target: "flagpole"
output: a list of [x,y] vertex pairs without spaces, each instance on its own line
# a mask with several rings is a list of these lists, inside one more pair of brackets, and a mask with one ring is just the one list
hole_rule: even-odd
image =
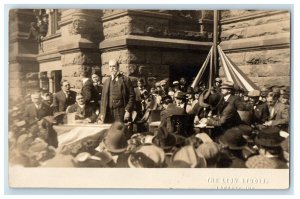
[[218,69],[217,65],[218,67],[217,56],[217,51],[218,35],[218,10],[214,10],[214,15],[213,32],[213,61],[214,65],[213,72],[213,83],[218,73]]

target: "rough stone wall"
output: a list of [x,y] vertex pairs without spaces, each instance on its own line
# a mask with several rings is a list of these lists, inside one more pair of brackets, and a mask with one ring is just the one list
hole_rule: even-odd
[[[249,11],[245,10],[241,11],[221,11],[221,32],[220,37],[222,42],[221,46],[226,54],[245,74],[249,76],[251,80],[259,86],[268,85],[289,85],[290,83],[290,13],[282,11]],[[220,75],[224,75],[222,68],[220,69]]]
[[38,72],[38,64],[36,61],[35,56],[38,51],[38,45],[36,41],[27,38],[29,32],[30,26],[30,22],[35,21],[33,10],[27,9],[11,9],[9,15],[9,97],[15,99],[25,95],[29,92],[29,88],[38,88],[38,76],[33,74]]

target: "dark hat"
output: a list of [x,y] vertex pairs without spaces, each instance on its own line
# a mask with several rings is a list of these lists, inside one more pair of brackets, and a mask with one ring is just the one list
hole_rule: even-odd
[[161,102],[165,104],[173,103],[172,102],[173,100],[171,96],[169,95],[167,95],[163,97],[162,98]]
[[224,81],[226,82],[222,82],[222,84],[220,88],[229,89],[234,89],[234,83],[230,81]]
[[200,93],[201,91],[199,86],[195,86],[194,89],[194,93]]
[[106,149],[111,152],[116,153],[120,153],[126,151],[127,147],[127,142],[125,136],[125,132],[126,128],[124,124],[120,122],[116,122],[114,123],[113,123],[109,130],[108,129],[106,137],[102,141]]
[[222,95],[218,93],[213,93],[215,94],[210,94],[208,98],[208,103],[211,107],[212,109],[216,109],[221,102],[223,98],[223,97]]
[[281,93],[282,98],[289,99],[289,93],[285,92],[282,94]]
[[186,93],[189,94],[194,94],[194,89],[192,87],[188,87]]
[[224,133],[225,134],[221,136],[219,140],[220,142],[221,143],[227,146],[228,146],[229,149],[234,150],[241,150],[246,146],[247,142],[240,130],[239,130],[235,128],[231,128],[233,129],[229,129]]
[[262,129],[261,129],[256,138],[255,139],[255,143],[262,146],[269,147],[276,147],[280,146],[281,142],[285,139],[284,138],[280,136],[280,129],[277,127],[267,127]]

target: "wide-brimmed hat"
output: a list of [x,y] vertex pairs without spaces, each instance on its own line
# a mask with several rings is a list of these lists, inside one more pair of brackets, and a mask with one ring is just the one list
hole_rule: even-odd
[[276,161],[263,155],[257,155],[250,157],[245,163],[246,167],[249,168],[265,168],[274,169],[278,167]]
[[220,88],[229,89],[234,89],[234,83],[230,81],[226,81],[222,82],[222,84]]
[[196,151],[192,145],[186,145],[188,146],[184,146],[175,152],[174,153],[171,158],[171,161],[169,167],[174,168],[205,168],[206,166],[206,161],[204,157],[200,154],[198,155]]
[[247,142],[240,130],[235,128],[231,128],[233,129],[228,129],[219,139],[220,143],[226,146],[231,150],[240,150],[244,148],[247,144]]
[[277,127],[268,127],[261,129],[256,138],[255,139],[255,143],[262,146],[269,147],[279,147],[281,143],[284,139],[284,138],[280,136],[280,129]]
[[175,146],[177,145],[177,138],[173,133],[169,133],[166,127],[162,126],[161,126],[156,130],[155,134],[158,139],[160,139],[160,147],[167,151],[171,149]]
[[171,84],[175,85],[179,85],[179,81],[173,81],[173,83]]
[[125,133],[126,128],[124,124],[120,122],[117,122],[113,123],[109,130],[108,130],[106,135],[102,142],[107,150],[114,153],[120,153],[126,151],[128,145],[126,140]]
[[162,148],[152,144],[146,144],[148,145],[143,145],[139,147],[133,152],[129,155],[128,160],[128,164],[130,168],[157,168],[162,167],[163,164],[165,160],[165,154]]
[[219,156],[221,148],[217,143],[213,142],[207,142],[203,143],[197,147],[196,151],[198,155],[202,155],[205,159],[208,165],[211,164],[216,163],[217,161],[217,157]]

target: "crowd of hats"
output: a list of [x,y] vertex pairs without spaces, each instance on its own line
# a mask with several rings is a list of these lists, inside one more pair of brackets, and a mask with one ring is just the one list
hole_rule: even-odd
[[[168,132],[163,126],[152,132],[135,133],[129,137],[127,132],[128,128],[122,123],[116,122],[105,132],[104,136],[93,140],[85,140],[71,147],[58,151],[57,146],[57,139],[49,139],[49,135],[55,136],[51,127],[52,123],[51,118],[45,118],[39,121],[35,121],[29,124],[23,121],[22,114],[27,103],[30,102],[30,97],[26,96],[25,100],[14,102],[14,106],[9,108],[9,163],[16,165],[20,165],[28,167],[34,166],[49,167],[89,167],[156,168],[191,168],[226,167],[224,163],[224,156],[228,151],[232,153],[241,152],[246,167],[251,168],[279,168],[278,164],[272,159],[258,153],[260,148],[271,149],[276,149],[280,148],[280,155],[287,165],[289,161],[289,138],[283,138],[280,134],[280,130],[276,127],[269,127],[257,130],[247,125],[240,125],[230,129],[223,133],[217,140],[213,140],[208,134],[202,132],[194,134],[190,137],[186,137],[173,133]],[[203,107],[210,106],[215,107],[220,103],[222,96],[199,87],[191,88],[189,86],[185,92],[179,91],[174,93],[174,98],[185,99],[187,94],[200,93],[199,102]],[[247,92],[246,96],[253,97],[268,96],[270,92],[280,94],[287,98],[289,92],[288,88],[271,87]],[[224,82],[219,88],[233,88],[234,84]],[[161,87],[166,84],[166,80],[156,84]],[[168,100],[173,101],[171,97],[167,95],[163,100]],[[179,81],[173,81],[173,87],[179,85]],[[236,91],[246,92],[239,88],[235,88]]]

